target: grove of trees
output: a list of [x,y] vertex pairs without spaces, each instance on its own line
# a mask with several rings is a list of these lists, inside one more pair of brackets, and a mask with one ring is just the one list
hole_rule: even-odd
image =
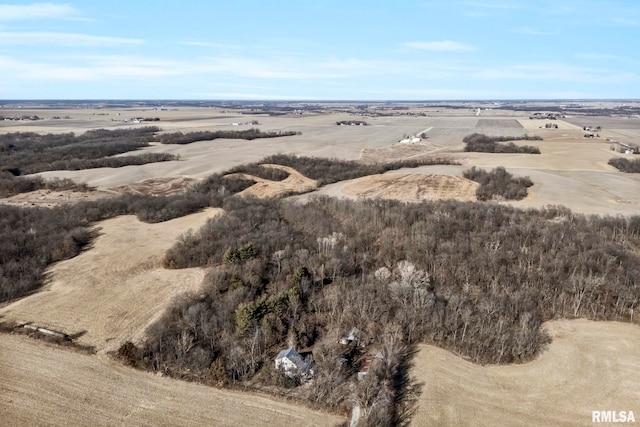
[[100,167],[119,167],[131,164],[137,165],[159,161],[176,160],[175,156],[164,153],[148,153],[142,156],[110,157],[116,155],[136,150],[149,145],[149,141],[153,139],[155,134],[160,129],[156,127],[141,127],[132,129],[110,130],[99,129],[87,131],[80,135],[69,133],[61,134],[13,133],[0,135],[0,171],[6,171],[16,176],[51,170],[80,169]]
[[279,131],[263,132],[256,128],[244,130],[239,130],[201,131],[185,133],[180,132],[160,134],[156,138],[158,142],[165,144],[188,144],[198,141],[213,140],[222,138],[231,139],[239,139],[252,140],[262,138],[271,138],[298,135],[302,133],[294,131]]
[[609,160],[608,164],[615,167],[619,170],[623,172],[630,173],[640,173],[640,159],[633,159],[631,160],[624,158],[617,157],[619,158],[613,158]]
[[[629,319],[640,301],[640,255],[640,217],[620,218],[577,215],[562,207],[523,211],[503,205],[449,201],[411,204],[389,201],[347,201],[321,197],[303,205],[287,201],[226,198],[223,204],[226,215],[210,220],[201,230],[186,235],[168,251],[164,263],[167,268],[209,267],[202,292],[182,298],[150,331],[151,340],[136,350],[130,362],[171,376],[218,385],[278,386],[284,382],[273,370],[273,357],[283,348],[313,348],[316,363],[313,386],[297,388],[296,395],[310,404],[344,412],[355,402],[368,414],[370,425],[384,424],[410,409],[411,400],[394,401],[396,395],[414,396],[416,385],[409,377],[395,383],[393,377],[400,374],[400,365],[410,363],[413,345],[422,342],[444,347],[476,363],[518,363],[532,360],[550,340],[541,327],[543,321],[559,318]],[[378,373],[358,383],[353,377],[366,355],[378,355]],[[366,347],[343,346],[337,341],[356,326]]]
[[465,152],[508,153],[517,153],[540,154],[539,147],[525,145],[523,146],[519,146],[510,141],[508,144],[503,144],[499,142],[519,140],[542,140],[542,138],[538,136],[532,136],[526,135],[517,137],[513,136],[502,137],[500,136],[489,136],[482,134],[474,133],[464,137],[463,141],[465,144]]
[[534,184],[529,177],[514,178],[504,167],[498,167],[489,172],[475,167],[475,166],[463,172],[463,177],[480,183],[480,187],[476,190],[476,196],[480,201],[497,200],[520,200],[526,197],[528,193],[526,189]]

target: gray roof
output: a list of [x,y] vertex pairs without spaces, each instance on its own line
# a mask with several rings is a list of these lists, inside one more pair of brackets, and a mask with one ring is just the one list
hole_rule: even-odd
[[276,363],[280,360],[286,359],[291,362],[296,366],[298,370],[304,373],[308,371],[310,367],[310,363],[301,356],[298,352],[291,348],[283,350],[279,353],[275,359]]
[[277,355],[276,360],[278,360],[284,358],[292,359],[293,358],[297,358],[302,359],[302,356],[292,348],[288,348],[290,349],[283,350]]

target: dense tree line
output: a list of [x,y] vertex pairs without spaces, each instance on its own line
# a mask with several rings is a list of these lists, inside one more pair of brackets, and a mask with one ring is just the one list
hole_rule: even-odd
[[416,159],[379,163],[365,163],[335,159],[331,159],[308,157],[300,157],[291,155],[277,154],[266,158],[260,163],[272,163],[292,167],[305,176],[318,181],[320,186],[344,180],[352,179],[368,175],[379,174],[392,170],[404,168],[412,168],[429,165],[449,165],[458,163],[445,158],[430,158]]
[[166,153],[145,153],[140,155],[130,156],[106,157],[91,159],[82,159],[60,160],[49,163],[49,170],[79,170],[97,168],[117,168],[127,166],[143,165],[148,163],[152,163],[168,161],[179,160],[177,155]]
[[186,193],[162,197],[135,195],[125,195],[67,206],[61,206],[53,208],[24,208],[0,204],[0,292],[0,302],[11,300],[38,288],[42,283],[45,268],[53,262],[73,257],[96,236],[91,225],[97,221],[120,215],[131,214],[146,222],[160,222],[192,213],[219,201],[199,193]]
[[0,303],[23,295],[35,289],[41,283],[44,270],[50,263],[75,256],[95,235],[84,223],[76,219],[71,219],[66,216],[64,209],[31,208],[27,209],[10,206],[0,205],[0,233],[2,244],[0,248]]
[[[343,411],[355,402],[376,421],[409,409],[401,403],[384,405],[392,395],[416,387],[409,379],[396,388],[390,386],[393,369],[384,371],[391,360],[408,362],[395,352],[419,342],[433,343],[479,363],[523,362],[533,359],[549,340],[540,326],[546,320],[579,316],[594,319],[628,319],[640,302],[640,256],[640,217],[620,218],[574,215],[568,209],[552,207],[540,210],[519,210],[508,206],[449,201],[414,204],[386,201],[358,202],[321,198],[304,205],[289,202],[230,198],[223,201],[226,215],[212,219],[200,230],[186,235],[166,253],[165,265],[170,268],[210,266],[201,294],[183,297],[150,332],[151,340],[142,348],[135,348],[134,363],[174,376],[214,384],[278,384],[273,373],[273,357],[285,347],[313,348],[318,362],[312,388],[299,388],[298,395],[312,404]],[[352,377],[366,355],[378,354],[379,379],[357,382]],[[339,345],[337,340],[356,325],[366,348]]]
[[624,158],[617,157],[619,158],[613,158],[609,160],[608,164],[615,167],[619,170],[623,172],[630,173],[640,173],[640,159],[633,159],[631,160]]
[[457,164],[451,160],[443,158],[438,158],[415,160],[405,160],[383,163],[370,164],[352,161],[299,156],[280,154],[269,156],[258,162],[237,166],[220,174],[214,174],[195,186],[192,191],[209,194],[213,197],[217,194],[237,193],[245,189],[254,183],[253,181],[234,178],[235,179],[224,178],[225,175],[233,173],[243,173],[271,180],[280,181],[286,178],[289,174],[283,170],[262,166],[264,164],[273,164],[291,167],[307,177],[318,181],[319,185],[324,185],[336,182],[403,168],[413,168],[426,165],[447,164]]
[[529,177],[514,178],[513,175],[506,171],[504,167],[498,167],[489,172],[475,167],[475,166],[463,172],[463,176],[468,179],[478,182],[480,185],[476,192],[476,196],[480,201],[497,200],[520,200],[526,197],[528,193],[527,188],[534,184]]
[[260,166],[266,162],[266,158],[264,161],[240,165],[233,168],[228,171],[228,173],[242,173],[247,174],[274,181],[281,181],[287,178],[290,174],[285,171],[280,169],[262,166]]
[[155,134],[160,129],[156,127],[142,127],[133,129],[111,130],[90,130],[80,135],[76,135],[72,133],[60,134],[12,133],[0,135],[0,170],[8,171],[17,176],[45,171],[61,169],[80,169],[100,167],[119,167],[129,164],[138,165],[151,162],[171,160],[176,160],[174,156],[167,154],[145,154],[141,156],[109,157],[139,149],[149,145],[149,141],[153,139]]
[[503,137],[497,136],[489,136],[482,134],[474,133],[464,137],[463,140],[465,144],[465,151],[468,152],[505,153],[517,153],[540,154],[539,147],[525,145],[523,146],[519,146],[510,141],[508,144],[502,144],[499,142],[519,140],[542,140],[542,138],[538,136],[530,136],[526,135],[518,137],[514,136]]
[[21,193],[29,192],[41,189],[54,190],[61,191],[65,190],[86,191],[91,191],[91,188],[85,184],[79,184],[69,179],[59,179],[45,180],[41,177],[37,176],[33,177],[16,177],[11,173],[4,171],[0,171],[0,197],[9,197]]
[[199,141],[213,140],[222,138],[229,139],[239,139],[252,140],[260,138],[271,138],[298,135],[302,133],[294,131],[263,132],[256,128],[244,130],[199,131],[186,133],[178,132],[161,134],[156,137],[157,141],[164,144],[188,144]]

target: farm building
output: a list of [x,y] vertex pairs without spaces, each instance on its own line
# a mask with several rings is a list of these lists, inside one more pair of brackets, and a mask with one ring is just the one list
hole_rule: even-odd
[[290,348],[280,352],[275,359],[275,365],[276,369],[283,369],[286,375],[291,376],[298,375],[296,374],[305,375],[313,372],[309,369],[311,365],[310,361],[306,360],[294,349]]
[[362,362],[357,374],[357,379],[361,382],[370,371],[374,363],[384,360],[384,356],[378,351],[373,357],[367,356]]
[[363,362],[357,374],[357,380],[362,381],[367,374],[368,374],[370,369],[373,362],[373,358],[369,357],[367,357]]
[[360,347],[364,347],[364,343],[361,340],[361,332],[358,328],[354,327],[349,331],[349,332],[347,336],[342,337],[339,341],[340,344],[344,345],[348,345],[353,343]]

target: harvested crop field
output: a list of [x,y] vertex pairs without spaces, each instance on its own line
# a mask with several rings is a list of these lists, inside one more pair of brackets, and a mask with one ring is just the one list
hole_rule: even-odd
[[199,228],[209,218],[220,213],[218,209],[209,209],[202,212],[158,224],[142,223],[133,216],[121,216],[98,223],[100,234],[91,247],[76,257],[53,265],[48,271],[47,285],[39,292],[16,301],[0,309],[0,315],[6,320],[14,320],[20,323],[31,323],[71,335],[79,334],[78,343],[95,347],[99,351],[116,350],[125,340],[140,341],[144,336],[145,328],[160,316],[175,297],[182,292],[199,290],[205,271],[197,268],[174,270],[162,269],[161,261],[166,250],[187,230]]
[[173,379],[127,367],[103,357],[86,355],[22,336],[2,334],[0,338],[0,416],[1,424],[8,426],[237,426],[334,426],[346,421],[342,418],[250,393],[223,390]]
[[478,120],[475,126],[477,128],[484,129],[503,128],[522,129],[523,127],[518,120],[514,119],[478,119]]
[[290,175],[282,181],[275,181],[254,176],[242,173],[237,173],[226,175],[225,178],[240,178],[255,181],[255,184],[239,193],[240,196],[250,196],[262,198],[267,198],[281,196],[290,193],[302,193],[311,191],[317,187],[317,182],[304,176],[294,169],[286,166],[270,164],[261,164],[262,167],[277,169],[287,172]]
[[415,202],[432,200],[453,199],[464,201],[476,201],[475,194],[479,184],[464,178],[450,175],[389,173],[385,174],[373,175],[352,180],[343,190],[346,195],[360,197],[390,199]]
[[426,156],[434,151],[433,144],[430,144],[426,143],[395,144],[387,147],[374,149],[363,149],[361,153],[360,160],[367,163],[374,163],[382,161],[394,161]]
[[[581,137],[583,133],[581,127],[572,124],[567,121],[563,120],[551,120],[531,119],[527,119],[523,118],[518,120],[522,127],[528,130],[534,130],[541,129],[542,132],[546,132],[550,135],[556,134],[556,135],[564,130],[564,131],[568,130],[577,131],[576,135]],[[557,125],[559,127],[556,129],[545,129],[545,124]]]
[[466,425],[489,426],[582,426],[591,424],[593,410],[633,411],[637,420],[640,415],[640,370],[640,327],[618,322],[596,322],[580,319],[549,322],[544,325],[554,341],[532,362],[520,365],[494,366],[478,366],[439,348],[423,344],[416,358],[413,373],[424,385],[417,412],[412,422],[413,426],[457,426]]

